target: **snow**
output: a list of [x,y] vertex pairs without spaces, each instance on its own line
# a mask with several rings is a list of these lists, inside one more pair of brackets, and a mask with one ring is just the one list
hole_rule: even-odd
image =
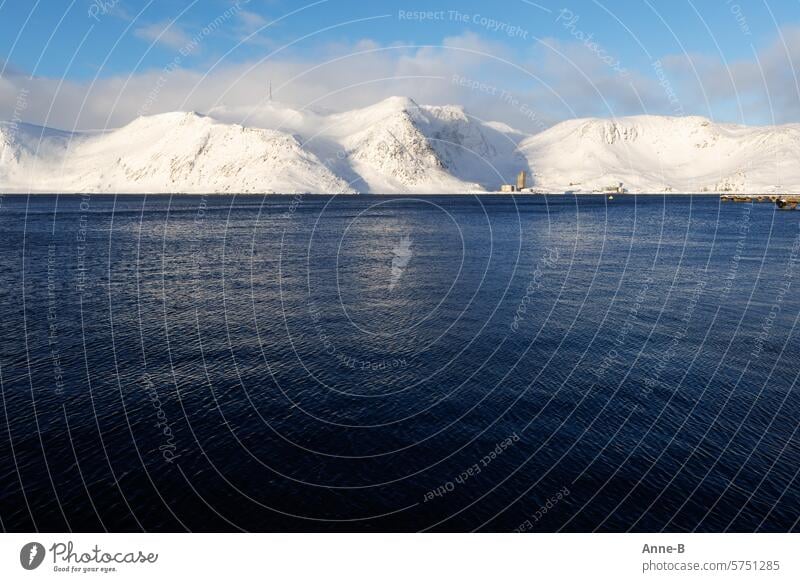
[[567,121],[522,142],[521,149],[533,169],[536,187],[554,191],[571,190],[589,192],[622,182],[630,192],[666,192],[694,193],[703,192],[800,192],[800,169],[795,162],[800,152],[800,125],[751,127],[714,123],[702,117],[635,116],[616,120],[586,119]]
[[460,106],[421,106],[408,97],[394,97],[371,106],[346,112],[333,113],[270,102],[249,108],[218,107],[207,113],[177,112],[139,118],[124,127],[103,132],[66,132],[24,124],[0,123],[0,191],[175,193],[359,193],[461,193],[497,191],[501,183],[513,183],[518,170],[530,173],[536,191],[596,191],[621,181],[629,192],[746,192],[751,193],[800,192],[800,125],[750,127],[716,123],[701,117],[638,116],[614,119],[578,119],[566,121],[533,136],[501,123],[476,119]]
[[53,138],[48,132],[38,145],[28,131],[17,131],[14,140],[24,133],[23,147],[7,146],[0,152],[0,174],[4,179],[3,190],[62,192],[190,193],[212,192],[267,193],[290,193],[322,190],[334,193],[349,193],[353,190],[310,152],[305,151],[294,136],[279,131],[249,128],[234,124],[226,124],[195,113],[180,112],[139,118],[123,128],[99,134],[75,134]]

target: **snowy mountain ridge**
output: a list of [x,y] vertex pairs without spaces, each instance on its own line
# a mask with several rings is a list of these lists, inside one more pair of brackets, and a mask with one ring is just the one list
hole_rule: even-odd
[[394,97],[369,107],[338,113],[300,110],[274,103],[246,109],[218,107],[205,114],[177,112],[138,118],[122,128],[99,132],[68,132],[26,124],[0,123],[0,192],[243,193],[474,193],[498,190],[502,183],[513,183],[517,171],[526,170],[536,191],[593,192],[621,182],[629,192],[657,193],[662,192],[800,192],[800,124],[759,127],[719,124],[701,117],[632,116],[613,120],[592,118],[568,120],[532,136],[501,123],[472,118],[461,106],[422,106],[406,97]]

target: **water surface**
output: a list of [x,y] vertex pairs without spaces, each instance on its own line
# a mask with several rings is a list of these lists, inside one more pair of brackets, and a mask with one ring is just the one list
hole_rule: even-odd
[[644,196],[525,197],[6,196],[0,208],[0,367],[2,395],[0,454],[0,523],[5,530],[96,531],[472,531],[796,531],[800,504],[797,379],[800,213],[778,212],[770,205],[722,204],[716,197]]

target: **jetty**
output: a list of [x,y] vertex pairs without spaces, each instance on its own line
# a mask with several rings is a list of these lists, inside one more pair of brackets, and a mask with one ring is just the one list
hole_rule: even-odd
[[785,210],[795,210],[800,202],[800,195],[770,194],[757,194],[753,195],[737,194],[725,194],[720,196],[720,200],[724,202],[749,203],[762,203],[767,202],[774,203],[778,209]]

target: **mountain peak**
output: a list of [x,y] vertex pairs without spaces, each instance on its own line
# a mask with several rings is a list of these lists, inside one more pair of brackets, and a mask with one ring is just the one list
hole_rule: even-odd
[[125,127],[148,125],[146,126],[161,125],[185,125],[200,121],[213,121],[209,116],[194,111],[176,111],[147,115],[143,115],[138,117]]
[[413,98],[405,96],[391,96],[369,107],[404,110],[415,109],[421,108]]

